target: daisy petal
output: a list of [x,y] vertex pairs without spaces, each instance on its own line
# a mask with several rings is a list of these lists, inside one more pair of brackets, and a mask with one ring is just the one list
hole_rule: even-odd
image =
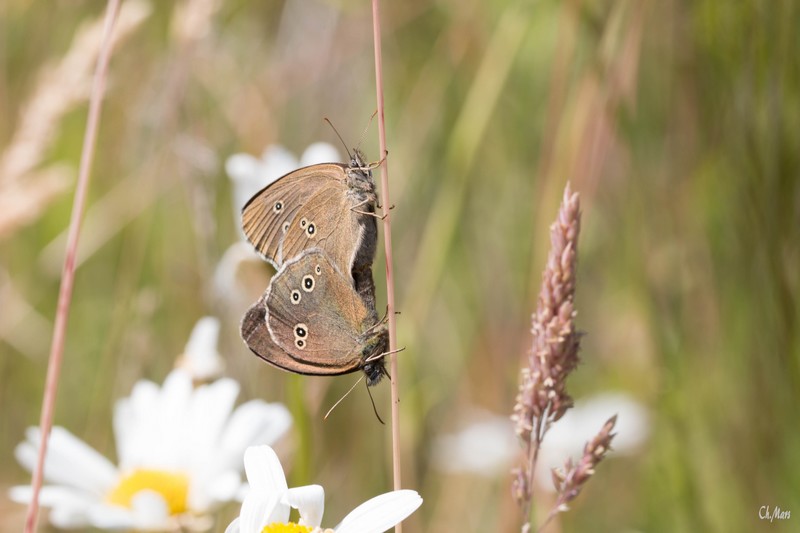
[[195,380],[209,380],[217,377],[221,374],[224,364],[217,349],[220,326],[220,320],[209,315],[198,320],[190,336],[183,354],[179,359],[177,364],[191,374]]
[[[274,521],[271,516],[276,513],[276,509],[279,503],[277,494],[268,494],[261,492],[251,491],[245,499],[241,508],[239,525],[241,533],[259,533],[265,526]],[[279,521],[285,522],[289,516],[289,511],[288,506],[281,506],[285,508],[285,519]],[[281,510],[277,510],[279,514]]]
[[225,533],[240,533],[240,518],[237,517],[229,524],[225,531]]
[[199,444],[199,454],[205,457],[208,451],[205,447],[214,447],[231,412],[239,391],[239,384],[232,379],[224,378],[207,385],[197,388],[192,399],[192,404],[190,408],[192,439],[194,444],[193,449]]
[[[53,483],[81,489],[96,494],[102,494],[115,483],[117,475],[114,466],[105,457],[62,427],[54,426],[51,431],[45,467],[45,479]],[[15,450],[16,459],[31,472],[36,462],[42,433],[34,427],[25,432],[29,442],[22,442]]]
[[56,527],[62,529],[87,529],[91,526],[87,512],[85,508],[79,508],[67,506],[56,506],[49,512],[49,522]]
[[133,514],[129,509],[119,506],[102,504],[98,504],[91,507],[88,513],[91,525],[99,529],[129,529],[134,527],[135,523]]
[[235,154],[228,158],[225,164],[226,173],[234,180],[247,180],[253,176],[257,175],[260,169],[261,161],[251,155],[242,153],[240,154]]
[[381,533],[393,527],[414,512],[422,503],[422,499],[415,490],[400,490],[383,494],[373,498],[362,504],[347,515],[335,529],[336,533]]
[[281,145],[270,145],[263,151],[262,158],[261,176],[259,176],[262,182],[262,187],[297,168],[299,164],[298,161],[291,152]]
[[117,451],[120,465],[124,468],[132,468],[142,464],[145,459],[144,455],[150,447],[158,445],[157,434],[153,427],[153,422],[158,411],[159,388],[155,383],[145,380],[141,380],[135,384],[130,397],[116,402],[113,421]]
[[160,529],[165,526],[169,517],[169,511],[167,503],[161,495],[154,491],[150,490],[141,490],[133,496],[131,501],[132,509],[137,527],[144,529]]
[[305,166],[328,162],[333,162],[340,161],[340,156],[337,149],[330,144],[325,142],[317,142],[308,146],[301,156],[300,166]]
[[239,406],[233,413],[222,434],[220,447],[228,454],[229,468],[240,463],[242,455],[248,446],[254,443],[263,444],[273,444],[286,433],[292,422],[291,415],[286,407],[278,403],[267,403],[260,400],[252,400]]
[[[49,517],[51,523],[62,529],[74,529],[79,528],[84,529],[89,526],[88,517],[88,509],[92,506],[94,498],[90,495],[77,489],[59,486],[43,486],[39,495],[40,506],[51,509]],[[14,486],[9,492],[9,498],[13,501],[26,504],[30,502],[32,495],[32,486]]]
[[[58,506],[77,507],[87,507],[92,501],[92,497],[79,490],[72,488],[60,486],[45,486],[41,488],[39,496],[39,502],[42,507],[54,507]],[[13,486],[9,492],[9,498],[18,503],[29,503],[32,497],[32,486]]]
[[299,487],[289,489],[284,498],[283,502],[298,510],[300,514],[300,524],[315,527],[320,527],[324,510],[324,490],[322,486],[318,485],[310,485],[308,486]]
[[272,448],[266,445],[249,447],[245,452],[244,459],[245,469],[248,481],[252,490],[268,493],[281,494],[287,491],[288,487],[286,479],[280,462],[276,454]]
[[207,489],[208,495],[213,502],[225,502],[235,500],[241,485],[241,476],[236,472],[227,470],[209,482]]

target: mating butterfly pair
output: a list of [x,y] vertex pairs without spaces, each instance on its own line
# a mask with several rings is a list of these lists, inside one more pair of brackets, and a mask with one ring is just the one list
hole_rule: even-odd
[[377,227],[375,209],[377,198],[370,166],[366,165],[357,149],[348,165],[337,163],[316,164],[290,172],[258,192],[242,209],[242,225],[245,235],[261,256],[278,269],[265,293],[247,312],[241,324],[241,336],[251,351],[272,365],[291,372],[313,375],[341,375],[361,369],[366,374],[368,386],[377,384],[386,373],[383,356],[387,352],[389,341],[387,328],[377,317],[371,268],[377,244]]

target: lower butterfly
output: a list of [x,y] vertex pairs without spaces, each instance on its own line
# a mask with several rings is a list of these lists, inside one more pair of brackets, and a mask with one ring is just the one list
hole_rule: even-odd
[[375,311],[368,306],[355,290],[349,278],[344,275],[322,250],[313,248],[284,263],[272,279],[266,293],[246,312],[241,325],[241,336],[251,351],[267,362],[286,371],[310,375],[340,375],[362,370],[370,387],[376,385],[386,373],[384,357],[388,352],[389,338],[385,323],[375,320]]

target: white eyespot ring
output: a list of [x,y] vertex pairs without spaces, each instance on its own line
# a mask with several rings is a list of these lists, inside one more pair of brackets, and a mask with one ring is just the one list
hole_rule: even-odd
[[303,339],[307,337],[309,333],[308,328],[305,324],[301,323],[295,325],[294,330],[295,339],[299,338]]
[[301,228],[305,228],[307,226],[308,222],[306,218],[302,218],[300,221],[300,226]]
[[295,342],[296,347],[302,350],[304,350],[306,344],[304,340],[296,337]]
[[306,233],[307,233],[309,238],[313,237],[315,233],[316,229],[314,222],[310,222],[307,227],[306,229]]
[[317,275],[320,275],[322,271],[320,264],[315,266],[315,271]]
[[278,200],[279,201],[276,201],[273,207],[273,212],[277,214],[278,213],[283,209],[283,205],[282,201]]
[[313,291],[315,284],[315,280],[313,276],[309,274],[303,277],[302,284],[302,288],[305,292],[309,292]]
[[296,289],[291,291],[290,299],[291,303],[295,305],[299,304],[302,298],[300,291]]
[[288,230],[290,226],[290,222],[287,220],[288,221],[284,222],[282,229],[285,234]]

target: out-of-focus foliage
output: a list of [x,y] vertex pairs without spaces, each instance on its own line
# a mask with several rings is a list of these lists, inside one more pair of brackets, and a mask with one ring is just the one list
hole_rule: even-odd
[[[474,407],[510,415],[548,240],[548,229],[567,179],[581,195],[583,214],[577,295],[578,325],[584,331],[582,364],[569,382],[572,396],[625,389],[651,410],[651,436],[637,456],[607,460],[561,522],[564,531],[791,531],[793,522],[760,522],[762,504],[800,513],[800,298],[800,6],[793,1],[494,1],[384,2],[383,7],[385,89],[399,333],[404,485],[419,491],[426,503],[408,522],[408,531],[517,531],[519,521],[505,469],[490,478],[437,471],[431,452],[435,437],[456,428]],[[239,238],[224,160],[236,151],[260,154],[266,145],[279,142],[299,154],[311,141],[336,139],[322,117],[329,117],[348,143],[356,145],[376,106],[370,4],[351,0],[265,2],[196,0],[152,3],[114,50],[84,229],[55,420],[107,454],[112,454],[111,407],[142,376],[161,382],[181,351],[194,321],[206,314],[220,316],[228,374],[242,381],[244,396],[288,403],[296,419],[289,484],[321,483],[332,491],[325,514],[333,520],[390,485],[389,429],[378,424],[360,387],[324,422],[321,416],[355,379],[293,377],[258,362],[238,339],[238,322],[246,306],[214,292],[213,275],[225,250]],[[73,188],[86,114],[85,99],[79,99],[42,130],[47,136],[34,167],[17,177],[0,176],[0,198],[30,202],[30,216],[0,228],[0,487],[29,481],[12,456],[26,426],[37,423]],[[41,90],[55,100],[78,88],[43,77],[44,68],[58,66],[84,25],[102,17],[104,2],[10,2],[0,4],[0,154],[10,149],[25,120],[36,120],[27,104]],[[0,500],[0,530],[19,530],[24,509]],[[374,121],[361,147],[374,160],[379,159]],[[374,264],[380,305],[386,301],[382,253]],[[389,417],[388,386],[374,390],[379,411]],[[239,510],[230,508],[217,531]],[[549,503],[541,492],[540,515]]]

